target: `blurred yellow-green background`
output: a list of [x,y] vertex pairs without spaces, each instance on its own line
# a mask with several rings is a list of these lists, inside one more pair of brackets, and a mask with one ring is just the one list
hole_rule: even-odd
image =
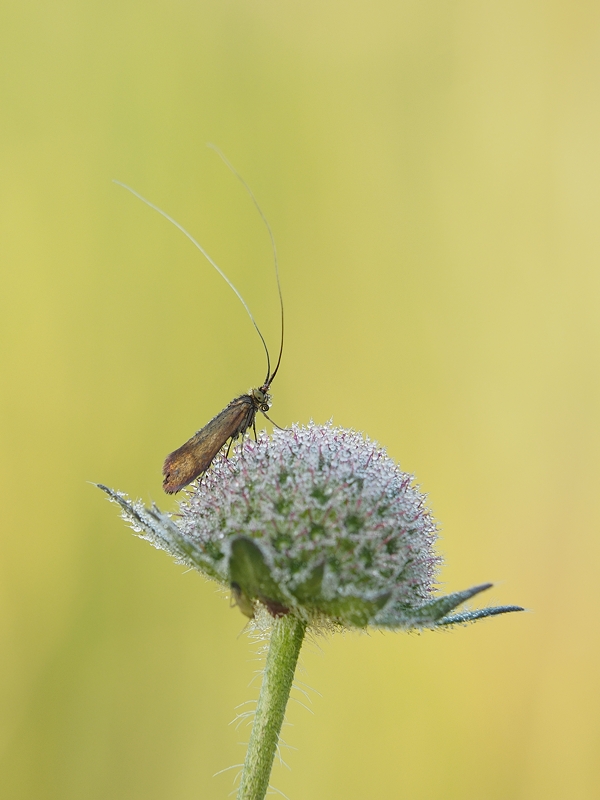
[[445,635],[355,634],[311,642],[302,653],[303,672],[314,714],[292,701],[284,755],[292,770],[275,767],[272,783],[291,800],[347,798],[586,800],[600,797],[599,574],[600,7],[597,2],[429,2],[370,0],[289,3],[268,0],[5,3],[0,14],[1,493],[2,521],[0,604],[1,654],[0,795],[13,800],[209,800],[228,797],[236,770],[213,774],[242,760],[249,729],[229,726],[238,706],[258,694],[256,648],[240,633],[245,619],[209,584],[133,537],[91,481],[100,481],[172,510],[161,489],[161,460],[230,400],[264,378],[264,354],[239,301],[179,232],[113,182],[120,178],[160,205],[196,235],[244,294],[273,349],[278,345],[278,308],[268,238],[246,194],[206,143],[217,142],[251,185],[271,223],[279,249],[287,328],[284,363],[274,386],[273,416],[279,424],[328,420],[364,431],[418,478],[441,525],[442,588],[448,592],[493,579],[486,603],[523,603],[532,613],[489,620]]

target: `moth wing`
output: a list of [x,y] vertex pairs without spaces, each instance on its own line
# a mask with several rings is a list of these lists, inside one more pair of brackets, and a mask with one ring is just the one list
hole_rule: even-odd
[[166,457],[163,467],[164,480],[162,485],[166,493],[176,493],[206,471],[219,451],[230,438],[243,434],[252,422],[255,412],[254,402],[249,395],[242,395],[234,400],[185,443]]

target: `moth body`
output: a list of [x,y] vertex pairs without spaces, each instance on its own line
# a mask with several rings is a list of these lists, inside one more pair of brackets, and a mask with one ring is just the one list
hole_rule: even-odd
[[267,384],[233,399],[226,407],[185,443],[166,457],[163,467],[163,490],[170,494],[178,492],[206,471],[218,453],[225,444],[245,434],[249,428],[254,427],[256,414],[260,411],[265,414],[270,408],[270,397]]

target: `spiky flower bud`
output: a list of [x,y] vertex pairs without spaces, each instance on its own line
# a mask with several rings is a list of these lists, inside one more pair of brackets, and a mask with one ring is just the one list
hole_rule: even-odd
[[291,613],[314,625],[326,620],[346,627],[421,628],[452,624],[519,609],[513,606],[489,608],[449,615],[456,606],[491,585],[485,584],[444,597],[433,599],[435,574],[440,560],[435,554],[436,526],[411,475],[402,472],[380,447],[352,430],[311,424],[260,435],[256,443],[248,439],[235,449],[230,459],[221,454],[180,504],[180,513],[177,518],[126,500],[124,496],[103,487],[122,507],[124,516],[142,537],[173,555],[177,560],[230,587],[242,611],[250,618],[261,604],[275,617]]

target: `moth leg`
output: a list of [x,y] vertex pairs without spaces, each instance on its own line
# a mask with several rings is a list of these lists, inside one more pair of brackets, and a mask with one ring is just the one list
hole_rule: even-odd
[[279,430],[285,430],[285,429],[276,424],[265,412],[261,412],[272,425]]
[[256,429],[255,420],[253,420],[252,425],[253,430],[255,439],[255,443],[257,440],[257,433]]
[[234,437],[232,436],[229,441],[225,457],[228,458],[230,453],[231,448],[234,440]]

